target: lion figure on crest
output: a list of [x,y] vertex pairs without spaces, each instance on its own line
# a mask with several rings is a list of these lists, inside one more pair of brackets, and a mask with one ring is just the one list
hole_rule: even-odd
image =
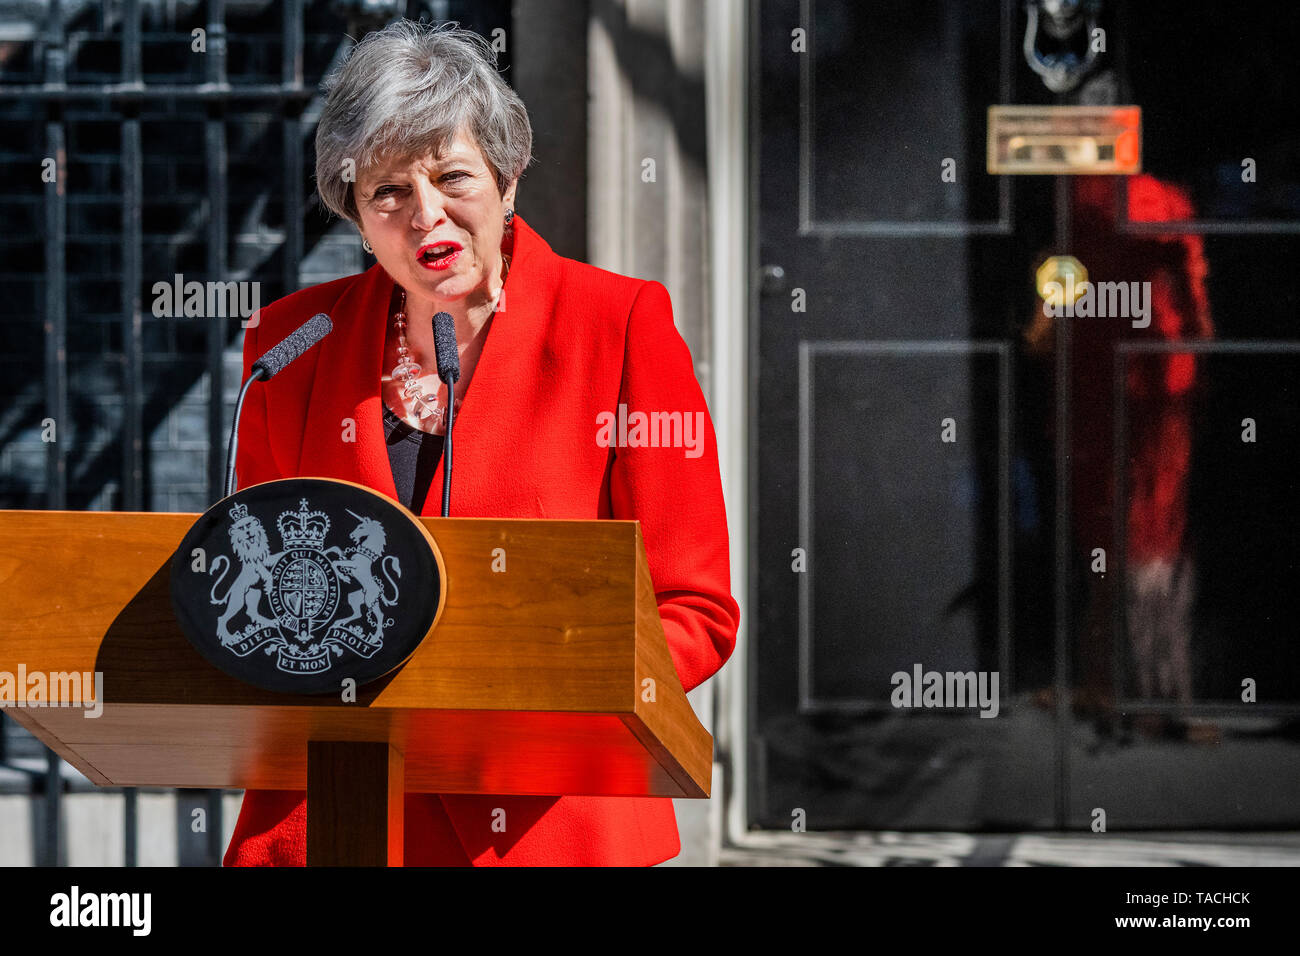
[[242,608],[251,621],[260,626],[275,626],[277,622],[262,615],[259,610],[262,596],[274,587],[270,568],[280,556],[270,554],[268,537],[262,524],[256,517],[247,514],[246,508],[229,529],[230,545],[241,565],[239,573],[223,596],[218,597],[217,589],[225,578],[230,560],[223,554],[212,561],[210,573],[216,577],[210,592],[210,603],[226,605],[217,623],[218,637],[227,646],[237,639],[228,629],[229,622]]

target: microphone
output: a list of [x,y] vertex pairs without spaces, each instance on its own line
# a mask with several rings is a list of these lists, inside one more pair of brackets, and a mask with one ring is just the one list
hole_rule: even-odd
[[257,373],[256,377],[264,381],[269,380],[298,358],[310,348],[332,331],[332,321],[326,313],[318,313],[268,351],[252,365],[252,371]]
[[447,426],[444,447],[444,474],[442,508],[442,517],[448,517],[452,468],[452,434],[454,419],[454,386],[460,375],[460,366],[453,317],[443,310],[435,315],[432,319],[437,370],[440,379],[448,388]]
[[453,317],[445,311],[436,314],[433,319],[433,327],[437,369],[440,379],[445,383],[455,384],[460,374],[460,366]]
[[326,313],[317,313],[265,353],[251,365],[249,378],[243,383],[238,397],[229,441],[224,496],[228,497],[235,492],[235,466],[237,450],[239,420],[246,395],[253,382],[269,380],[298,358],[332,331],[332,321]]

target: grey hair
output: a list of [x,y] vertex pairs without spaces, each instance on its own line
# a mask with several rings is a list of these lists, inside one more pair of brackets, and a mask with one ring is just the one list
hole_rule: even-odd
[[[532,130],[524,104],[497,72],[495,52],[484,38],[453,23],[439,27],[404,19],[364,36],[341,66],[325,80],[326,101],[316,131],[316,176],[318,192],[325,207],[359,225],[360,219],[352,188],[357,173],[379,160],[422,156],[441,151],[462,129],[470,133],[495,174],[501,195],[523,173],[531,158]],[[345,176],[350,160],[352,177]]]

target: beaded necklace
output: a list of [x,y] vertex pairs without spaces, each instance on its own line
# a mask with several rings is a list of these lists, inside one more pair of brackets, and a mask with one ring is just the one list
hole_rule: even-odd
[[[390,374],[391,379],[402,383],[402,393],[407,402],[413,405],[420,421],[419,430],[428,431],[424,426],[425,419],[432,418],[433,427],[443,427],[447,409],[437,398],[436,390],[432,396],[425,392],[417,382],[422,374],[421,366],[412,359],[405,333],[408,326],[405,310],[406,294],[403,288],[398,309],[393,318],[393,328],[397,332],[398,342],[397,352],[399,361]],[[504,282],[509,273],[510,256],[503,256],[505,268],[503,277],[502,294],[504,291]],[[455,408],[460,409],[463,399],[455,398]],[[454,383],[449,389],[449,394],[454,395]]]

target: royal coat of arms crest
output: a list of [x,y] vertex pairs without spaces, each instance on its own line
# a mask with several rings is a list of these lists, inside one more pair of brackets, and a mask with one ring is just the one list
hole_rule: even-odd
[[[421,640],[432,624],[429,590],[441,591],[437,565],[429,547],[420,548],[422,528],[413,529],[414,517],[380,496],[351,485],[319,479],[291,479],[252,487],[224,501],[224,517],[211,521],[215,507],[191,531],[173,563],[173,600],[186,633],[210,661],[247,679],[248,668],[272,665],[275,689],[337,688],[340,678],[369,672],[393,658],[385,649],[396,633],[398,644]],[[295,507],[267,510],[271,499],[256,489],[275,489],[282,500],[290,481],[318,483],[315,496],[299,495]],[[205,573],[207,615],[195,610],[198,574]],[[403,600],[403,573],[411,565],[421,573],[410,585],[414,600]],[[330,532],[338,523],[350,528],[345,542],[330,544]],[[273,516],[280,547],[275,550],[262,518]],[[197,641],[186,623],[201,627],[204,635]],[[202,526],[204,544],[191,540]],[[214,550],[213,531],[225,539]],[[190,564],[189,574],[178,573],[183,561]],[[392,548],[395,530],[403,546]],[[188,554],[197,545],[200,561]],[[357,501],[342,502],[352,491]]]

